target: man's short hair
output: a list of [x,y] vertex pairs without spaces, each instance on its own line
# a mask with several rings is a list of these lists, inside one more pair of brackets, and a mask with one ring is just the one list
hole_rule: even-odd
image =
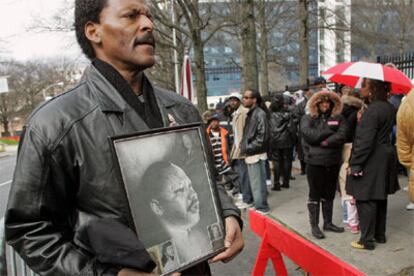
[[108,0],[75,0],[75,17],[74,26],[77,40],[84,54],[90,59],[95,58],[95,52],[93,48],[91,43],[85,34],[85,26],[87,22],[94,22],[99,23],[99,17],[101,12],[107,5]]

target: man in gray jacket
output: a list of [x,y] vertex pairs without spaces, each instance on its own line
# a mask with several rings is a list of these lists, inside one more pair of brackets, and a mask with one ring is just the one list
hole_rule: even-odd
[[[93,246],[83,236],[90,226],[103,219],[113,219],[128,228],[133,228],[126,195],[116,171],[108,137],[173,125],[201,121],[199,114],[190,102],[174,93],[154,88],[143,72],[155,63],[153,31],[154,27],[148,7],[143,0],[75,0],[75,26],[77,39],[83,51],[93,63],[86,70],[80,83],[73,89],[47,102],[35,110],[27,121],[20,142],[16,168],[7,209],[5,227],[7,242],[12,245],[34,271],[42,275],[146,275],[142,271],[151,272],[153,268],[152,262],[145,250],[139,251],[133,269],[124,262],[114,263],[104,255],[117,253],[110,250],[99,255]],[[238,210],[221,189],[219,193],[226,227],[225,250],[211,261],[228,261],[242,250],[241,222]],[[185,274],[210,275],[208,265],[205,261],[181,273]],[[120,234],[115,231],[112,241]],[[124,253],[125,260],[131,257]]]

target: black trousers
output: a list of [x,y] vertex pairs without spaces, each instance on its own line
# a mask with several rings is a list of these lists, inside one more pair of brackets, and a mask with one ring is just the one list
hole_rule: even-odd
[[357,200],[356,205],[359,217],[360,223],[361,236],[359,241],[361,244],[372,243],[375,238],[385,238],[386,226],[387,200],[377,200],[361,201]]
[[307,164],[306,167],[307,178],[309,187],[309,195],[308,197],[310,201],[319,201],[323,199],[327,201],[333,201],[335,197],[335,193],[337,185],[338,178],[340,167],[339,165],[329,166],[329,167]]
[[293,153],[293,148],[280,148],[282,149],[277,149],[273,154],[275,166],[274,164],[274,174],[275,180],[276,182],[280,181],[280,176],[283,175],[283,186],[289,186],[289,182],[290,180],[292,167]]

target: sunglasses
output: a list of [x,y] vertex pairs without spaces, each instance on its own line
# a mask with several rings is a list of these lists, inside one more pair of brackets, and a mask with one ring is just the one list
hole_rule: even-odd
[[243,99],[253,99],[256,97],[250,96],[251,97],[248,96],[243,96]]

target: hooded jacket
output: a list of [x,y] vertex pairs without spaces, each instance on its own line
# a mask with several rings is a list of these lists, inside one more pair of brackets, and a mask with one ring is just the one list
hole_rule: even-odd
[[410,200],[412,202],[414,202],[414,90],[411,91],[406,98],[401,104],[397,116],[397,144],[398,156],[401,164],[410,170],[409,188]]
[[[340,115],[342,111],[342,104],[339,96],[332,92],[322,91],[314,94],[309,100],[309,114],[305,115],[301,120],[300,129],[303,140],[302,140],[305,157],[305,162],[312,165],[323,166],[330,166],[339,165],[342,161],[342,147],[345,142],[347,135],[347,127],[344,118]],[[331,110],[324,114],[319,111],[318,105],[327,98],[331,103]]]
[[[81,237],[87,227],[95,220],[105,218],[112,218],[134,230],[134,226],[129,209],[128,200],[117,172],[108,137],[148,130],[148,126],[133,108],[124,100],[120,94],[94,66],[90,66],[86,71],[81,81],[75,88],[48,101],[33,112],[25,127],[19,147],[16,168],[6,211],[5,228],[6,240],[35,272],[42,275],[116,275],[119,268],[100,262],[93,253],[93,249],[82,241]],[[190,102],[174,93],[153,87],[153,91],[161,113],[164,127],[168,127],[172,123],[184,124],[201,121],[200,114]],[[239,211],[225,195],[225,191],[218,187],[223,217],[233,215],[239,218]]]
[[348,133],[346,142],[348,143],[352,143],[355,135],[355,131],[357,124],[357,115],[359,111],[364,105],[363,101],[357,97],[345,95],[340,98],[342,99],[341,100],[343,105],[342,116],[343,116],[347,123],[348,129]]

